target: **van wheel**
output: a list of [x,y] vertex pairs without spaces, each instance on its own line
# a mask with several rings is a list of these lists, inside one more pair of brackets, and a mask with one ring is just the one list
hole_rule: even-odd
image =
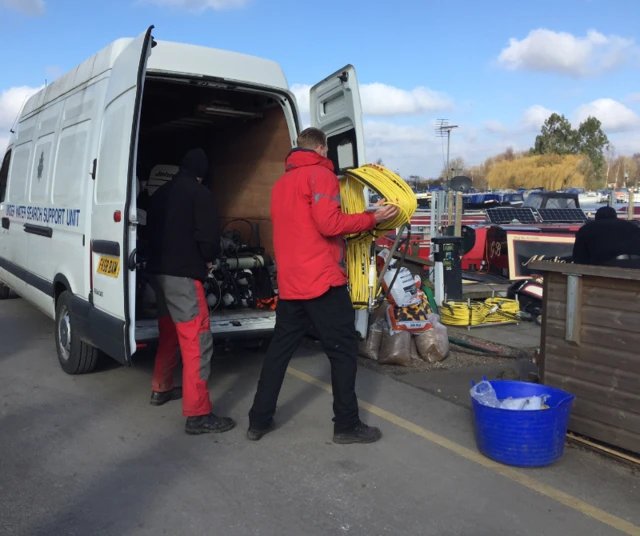
[[2,283],[0,283],[0,300],[5,300],[9,299],[11,291],[10,287]]
[[78,337],[74,337],[74,329],[72,323],[72,316],[70,313],[71,294],[65,290],[60,296],[56,305],[56,315],[55,319],[56,327],[55,331],[56,347],[59,361],[62,368],[67,374],[81,374],[91,372],[96,368],[100,358],[100,354],[99,350],[82,341]]

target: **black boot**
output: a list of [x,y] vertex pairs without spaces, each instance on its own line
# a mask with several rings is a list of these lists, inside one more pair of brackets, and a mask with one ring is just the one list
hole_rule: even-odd
[[150,400],[150,404],[154,406],[160,406],[168,402],[173,400],[177,400],[182,398],[182,387],[179,386],[165,392],[152,391],[151,399]]
[[258,441],[267,434],[275,429],[275,424],[273,418],[269,425],[263,428],[257,428],[250,426],[247,432],[247,439],[254,441]]
[[207,415],[201,416],[188,417],[186,422],[185,433],[192,435],[196,435],[210,433],[221,433],[226,432],[234,428],[237,425],[233,419],[225,417],[219,417],[211,413]]
[[382,436],[380,429],[376,427],[371,427],[361,422],[360,422],[351,430],[346,432],[334,433],[333,442],[339,444],[366,443],[372,443],[378,441]]

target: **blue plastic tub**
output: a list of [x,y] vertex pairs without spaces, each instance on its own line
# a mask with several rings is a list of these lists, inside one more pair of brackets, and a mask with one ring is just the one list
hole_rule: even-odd
[[568,423],[573,400],[575,396],[561,390],[543,385],[517,381],[491,380],[490,382],[496,392],[497,398],[501,400],[511,397],[516,398],[545,395],[550,395],[546,402],[550,409],[523,411],[483,406],[472,397],[474,423],[477,446],[481,453],[491,459],[507,465],[522,467],[540,467],[549,465],[557,461],[563,453]]

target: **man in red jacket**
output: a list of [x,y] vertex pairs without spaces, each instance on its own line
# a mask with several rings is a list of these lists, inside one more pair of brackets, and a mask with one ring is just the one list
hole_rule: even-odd
[[380,430],[360,422],[355,387],[358,339],[355,329],[355,314],[347,286],[344,235],[373,230],[376,224],[394,218],[398,212],[394,206],[384,206],[375,211],[352,215],[341,212],[339,185],[332,162],[327,157],[327,141],[323,132],[311,127],[300,134],[297,141],[298,148],[293,150],[286,159],[286,172],[273,187],[271,209],[275,253],[278,269],[279,302],[277,306],[275,332],[264,361],[256,395],[249,416],[248,439],[257,441],[274,428],[273,418],[279,394],[289,362],[304,336],[312,325],[316,328],[325,351],[330,360],[334,403],[334,443],[375,443],[381,436]]

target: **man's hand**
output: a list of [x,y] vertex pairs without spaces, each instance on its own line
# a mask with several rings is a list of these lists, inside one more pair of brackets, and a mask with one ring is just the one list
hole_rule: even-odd
[[375,218],[377,224],[394,219],[398,213],[398,207],[391,205],[383,205],[386,201],[385,199],[381,199],[373,206],[382,207],[374,211]]

